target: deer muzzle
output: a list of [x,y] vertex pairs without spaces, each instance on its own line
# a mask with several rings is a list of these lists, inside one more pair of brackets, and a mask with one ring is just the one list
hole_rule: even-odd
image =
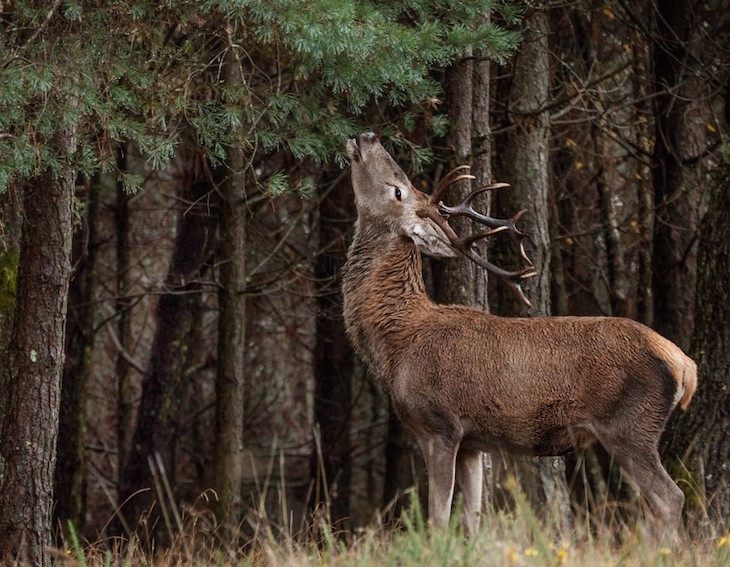
[[378,143],[378,138],[376,134],[372,132],[366,132],[355,138],[348,139],[346,146],[347,152],[351,159],[357,162],[361,161],[364,156],[364,150],[366,146]]

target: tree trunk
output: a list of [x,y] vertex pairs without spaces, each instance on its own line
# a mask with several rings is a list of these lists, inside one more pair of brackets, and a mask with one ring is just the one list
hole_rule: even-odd
[[88,183],[88,195],[86,199],[86,226],[75,234],[73,256],[76,270],[70,285],[68,314],[66,324],[66,357],[62,380],[59,431],[57,451],[57,464],[55,474],[55,491],[57,498],[54,516],[65,530],[67,521],[71,521],[76,529],[82,530],[84,526],[84,480],[87,385],[92,371],[91,358],[94,343],[96,306],[95,295],[97,284],[97,229],[100,186],[97,178]]
[[707,40],[700,16],[704,11],[699,2],[669,0],[658,3],[657,32],[653,53],[656,95],[655,102],[656,126],[654,186],[655,190],[656,220],[654,228],[653,286],[655,310],[654,317],[655,328],[686,351],[689,347],[694,321],[697,258],[696,249],[697,230],[704,208],[706,177],[705,153],[707,149],[707,87],[700,71],[702,49]]
[[[524,39],[515,57],[512,81],[507,98],[511,130],[507,133],[499,159],[501,178],[510,183],[512,188],[501,189],[496,194],[500,215],[510,216],[523,207],[529,211],[520,221],[520,226],[530,237],[530,242],[526,244],[527,251],[535,265],[537,276],[526,281],[524,286],[533,306],[527,310],[530,316],[550,315],[550,242],[548,221],[549,207],[549,181],[548,154],[550,126],[548,113],[543,109],[549,99],[550,75],[547,41],[549,23],[546,11],[533,9],[523,22]],[[517,315],[524,312],[516,298],[507,287],[497,283],[500,296],[500,306],[505,313]],[[492,240],[498,254],[505,257],[505,262],[516,262],[517,255],[511,242],[498,236]]]
[[[120,504],[125,504],[119,515],[133,524],[140,520],[144,511],[149,510],[156,499],[155,482],[157,472],[167,475],[170,484],[174,486],[175,460],[175,440],[178,430],[179,415],[178,400],[184,398],[184,390],[187,386],[184,371],[195,363],[190,360],[190,344],[193,327],[199,324],[199,303],[195,295],[201,292],[200,278],[216,241],[213,235],[215,219],[210,215],[204,198],[211,190],[209,182],[187,179],[181,193],[184,202],[179,219],[172,260],[165,281],[165,292],[159,299],[156,316],[157,324],[148,368],[142,382],[142,391],[137,419],[129,455],[120,475]],[[149,460],[155,461],[158,455],[165,471],[150,471]],[[115,524],[113,531],[119,532],[121,527]],[[154,517],[148,519],[149,525],[154,525]]]
[[[513,127],[507,135],[500,158],[502,178],[513,186],[497,193],[498,206],[502,216],[512,216],[518,209],[527,208],[529,213],[522,218],[519,225],[532,239],[528,252],[535,265],[537,276],[525,284],[526,293],[533,304],[528,310],[529,316],[545,316],[550,314],[550,266],[551,250],[548,217],[550,210],[548,156],[550,127],[549,116],[545,108],[549,95],[550,79],[549,52],[547,46],[549,23],[547,11],[537,9],[530,12],[523,22],[524,40],[515,58],[512,82],[508,97],[509,118]],[[560,457],[533,459],[515,459],[517,472],[533,506],[545,512],[548,518],[555,519],[559,530],[568,534],[570,523],[570,508],[565,471],[565,461]],[[501,297],[500,312],[510,314],[518,314],[522,308],[518,308],[514,296],[505,296],[505,286],[497,282]],[[501,258],[512,258],[508,262],[516,262],[517,255],[506,247],[514,246],[512,241],[494,239]]]
[[[654,193],[652,185],[646,181],[651,179],[651,167],[641,159],[636,165],[636,214],[639,248],[637,255],[638,264],[636,302],[636,319],[647,326],[653,326],[654,311],[653,307],[652,276],[653,238],[655,218],[654,211]],[[631,46],[633,63],[631,76],[634,96],[637,100],[635,104],[635,111],[639,117],[652,116],[651,100],[648,95],[651,88],[645,79],[651,67],[651,56],[646,46],[650,40],[637,30]],[[651,151],[652,128],[651,121],[646,119],[633,127],[636,145],[644,155],[650,155]],[[637,8],[640,17],[647,18],[648,3]]]
[[[551,272],[551,314],[557,316],[564,316],[569,314],[569,309],[568,286],[566,280],[566,271],[562,248],[559,244],[552,247],[552,252],[550,260]],[[551,191],[550,198],[550,208],[551,216],[549,225],[550,229],[550,241],[554,243],[559,236],[560,213],[555,193]]]
[[[46,550],[52,543],[53,488],[59,413],[61,378],[64,361],[64,339],[68,289],[71,271],[70,259],[72,244],[73,198],[76,173],[67,165],[60,175],[48,171],[23,187],[24,221],[17,284],[16,308],[7,360],[8,376],[5,411],[0,441],[0,563],[10,563],[14,560],[40,566],[52,564]],[[65,157],[75,151],[76,140],[74,127],[67,127],[57,143]]]
[[604,135],[596,133],[596,146],[602,162],[599,168],[599,175],[596,184],[603,223],[603,232],[606,249],[606,260],[609,298],[611,310],[609,315],[625,317],[631,317],[628,275],[624,258],[625,251],[621,237],[617,206],[617,189],[624,181],[616,178],[615,171],[617,158],[612,153],[622,150],[617,144],[607,141]]
[[[117,474],[120,478],[123,467],[129,457],[134,429],[134,389],[131,383],[131,367],[125,355],[133,352],[132,320],[131,277],[130,246],[130,216],[129,203],[130,197],[121,179],[117,182],[115,215],[116,231],[116,313],[118,318],[116,328],[120,349],[115,361],[115,370],[117,385]],[[122,174],[128,171],[128,158],[129,144],[122,144],[117,151],[117,167]],[[122,480],[118,478],[118,487]]]
[[[479,84],[480,107],[474,107],[474,80],[476,76],[472,59],[468,57],[451,66],[446,73],[445,97],[448,102],[448,113],[450,126],[446,141],[449,153],[447,157],[447,172],[460,165],[472,165],[472,148],[473,132],[479,131],[480,153],[477,165],[480,174],[489,173],[489,154],[486,155],[486,166],[483,152],[489,150],[488,135],[488,89],[485,98],[484,83]],[[465,304],[488,309],[486,290],[486,271],[462,255],[436,264],[434,281],[436,298],[439,302]],[[464,199],[472,190],[472,181],[462,180],[452,186],[444,200],[449,203],[457,203]],[[453,217],[449,222],[458,234],[467,234],[472,232],[472,221],[463,217]],[[473,205],[481,210],[488,209],[488,197],[483,195]],[[486,129],[483,123],[477,126],[473,122],[473,113],[477,113],[480,119],[484,119],[485,105],[487,114],[487,122]],[[483,181],[479,179],[473,183]],[[484,80],[488,81],[488,75]]]
[[[707,527],[708,519],[710,530],[703,537],[715,535],[727,530],[727,520],[730,514],[730,399],[730,304],[727,299],[730,293],[730,192],[727,185],[730,178],[730,164],[727,157],[710,197],[708,211],[703,221],[699,243],[696,318],[690,352],[698,366],[699,380],[698,389],[686,413],[676,416],[668,438],[669,443],[665,453],[673,459],[676,468],[672,472],[676,477],[686,478],[690,492],[688,508],[691,520],[687,526]],[[730,118],[730,95],[727,95],[726,112]]]
[[[240,131],[236,146],[227,149],[228,176],[221,187],[220,241],[219,256],[219,274],[218,365],[216,379],[216,434],[213,460],[214,476],[214,485],[218,494],[216,509],[219,521],[227,521],[230,527],[238,527],[243,519],[242,483],[244,472],[244,397],[245,393],[246,253],[246,218],[249,210],[246,202],[245,159],[243,152],[243,142]],[[225,81],[233,89],[241,88],[243,73],[236,48],[231,48],[228,52],[225,68]]]
[[246,205],[244,176],[242,172],[243,160],[239,149],[233,149],[229,152],[228,165],[231,169],[228,178],[221,186],[221,209],[220,225],[219,274],[218,363],[216,381],[216,437],[214,453],[214,485],[218,494],[217,513],[219,521],[227,520],[231,526],[237,526],[243,519],[242,485],[244,462],[244,378],[246,281],[245,262]]
[[[492,180],[491,153],[492,149],[492,137],[490,123],[490,69],[491,63],[486,52],[476,52],[473,64],[472,80],[471,153],[471,173],[475,176],[474,187],[480,187],[490,184]],[[489,313],[488,290],[488,276],[486,271],[475,266],[473,294],[468,303]],[[486,452],[482,455],[483,475],[482,512],[492,507],[493,501],[494,485],[492,455]],[[475,204],[484,214],[489,215],[491,211],[491,197],[486,193],[479,197]],[[484,23],[489,23],[489,14],[484,15]],[[487,253],[486,244],[483,251],[485,257]]]
[[320,195],[319,216],[319,253],[316,258],[314,275],[318,286],[317,295],[316,333],[314,359],[315,390],[314,411],[319,434],[319,449],[315,448],[312,465],[313,477],[316,481],[314,505],[325,505],[332,522],[340,528],[348,528],[351,467],[350,427],[351,417],[351,393],[354,368],[354,356],[346,335],[342,313],[341,270],[346,257],[346,246],[345,231],[350,226],[353,213],[351,192],[347,183],[336,183],[329,193]]
[[[727,519],[730,514],[730,382],[730,311],[727,300],[730,289],[730,233],[727,220],[730,213],[730,165],[727,154],[727,129],[730,122],[730,94],[727,81],[727,54],[730,49],[728,1],[721,2],[710,12],[704,3],[669,0],[659,4],[657,19],[659,35],[654,47],[655,78],[658,92],[655,188],[657,207],[654,260],[655,324],[659,331],[688,350],[698,364],[699,382],[697,392],[687,412],[674,417],[663,452],[674,460],[673,475],[688,481],[679,485],[689,488],[688,509],[691,527],[698,527],[702,537],[715,535],[727,529]],[[706,215],[698,230],[698,220],[702,214],[709,170],[714,178]],[[720,140],[726,150],[710,157],[710,148],[716,141],[715,129],[725,133]],[[695,257],[695,239],[698,235],[700,243]],[[725,100],[719,101],[715,93],[721,93]]]

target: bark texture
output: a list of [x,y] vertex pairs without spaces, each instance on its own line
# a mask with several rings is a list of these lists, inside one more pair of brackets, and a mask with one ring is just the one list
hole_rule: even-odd
[[[126,462],[131,449],[132,436],[134,431],[134,392],[131,367],[124,354],[133,352],[134,338],[132,334],[132,311],[133,301],[130,295],[132,287],[131,274],[131,261],[130,198],[120,178],[116,188],[116,203],[114,219],[116,226],[116,286],[117,290],[116,305],[117,320],[116,331],[121,349],[116,358],[115,367],[117,386],[117,474],[121,474],[123,466]],[[128,155],[129,143],[118,148],[117,163],[120,172],[127,173],[129,164]]]
[[246,293],[246,221],[247,213],[244,168],[244,157],[240,148],[231,148],[228,153],[228,177],[221,189],[220,243],[219,254],[219,274],[218,363],[216,379],[216,440],[214,452],[214,485],[218,494],[217,513],[220,520],[227,520],[231,526],[237,526],[243,518],[242,486],[244,462],[245,337]]
[[66,358],[63,373],[55,481],[55,491],[57,498],[54,515],[64,530],[67,521],[71,521],[76,529],[81,530],[84,526],[85,489],[84,474],[87,394],[92,370],[91,359],[94,342],[97,305],[95,298],[97,282],[97,229],[100,187],[96,178],[87,184],[86,213],[83,227],[74,236],[73,257],[76,268],[70,285],[68,314],[66,324]]
[[730,226],[727,221],[730,216],[730,194],[727,184],[730,179],[730,165],[726,164],[724,177],[715,187],[711,196],[708,212],[703,221],[699,246],[697,300],[697,317],[690,352],[698,365],[699,378],[698,389],[687,412],[676,417],[669,437],[670,443],[666,451],[675,461],[674,476],[688,481],[679,485],[689,489],[688,505],[693,520],[700,516],[700,522],[687,522],[690,527],[702,526],[711,528],[708,534],[713,535],[727,529],[727,519],[730,515],[730,402],[730,303],[726,300],[730,293]]
[[[446,78],[446,96],[450,126],[446,141],[449,150],[445,173],[460,165],[472,165],[473,153],[473,135],[477,131],[484,136],[485,128],[483,124],[478,126],[473,122],[473,112],[483,111],[485,103],[488,109],[488,100],[481,100],[481,108],[473,108],[475,75],[472,58],[466,58],[447,69]],[[486,272],[464,256],[460,256],[446,261],[436,268],[437,275],[435,279],[435,295],[438,301],[446,303],[458,303],[488,308],[486,292]],[[448,205],[462,201],[478,184],[481,179],[460,181],[452,186],[444,200]],[[458,234],[469,234],[472,230],[472,222],[466,218],[456,217],[450,220],[452,226]],[[484,196],[475,201],[474,206],[480,210],[488,209],[488,199]],[[485,161],[482,154],[476,166],[483,169],[477,173],[484,174]],[[484,85],[480,84],[480,94],[484,95]]]
[[672,0],[657,3],[657,37],[653,52],[656,94],[656,133],[654,182],[656,214],[654,229],[653,286],[655,311],[654,324],[657,331],[687,351],[693,331],[697,262],[696,240],[698,228],[704,209],[706,180],[707,122],[707,84],[700,71],[702,48],[706,41],[700,17],[704,10],[700,3]]
[[[65,323],[69,281],[71,272],[70,258],[72,243],[72,203],[76,172],[68,166],[58,178],[49,172],[26,183],[23,191],[24,219],[17,288],[16,308],[7,361],[8,372],[7,399],[0,443],[0,562],[10,564],[13,560],[39,566],[51,565],[47,550],[51,543],[51,523],[60,397],[61,376],[64,362]],[[75,146],[75,132],[68,132],[60,144],[69,154]]]

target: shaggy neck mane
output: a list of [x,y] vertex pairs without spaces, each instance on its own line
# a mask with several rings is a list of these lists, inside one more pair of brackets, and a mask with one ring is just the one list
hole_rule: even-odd
[[428,309],[433,304],[426,293],[422,275],[422,263],[420,253],[412,241],[394,234],[384,227],[381,231],[372,226],[366,230],[357,229],[344,270],[343,286],[345,323],[348,335],[359,354],[388,387],[393,375],[392,363],[398,360],[398,350],[403,347],[403,340],[398,336],[412,319],[414,310]]

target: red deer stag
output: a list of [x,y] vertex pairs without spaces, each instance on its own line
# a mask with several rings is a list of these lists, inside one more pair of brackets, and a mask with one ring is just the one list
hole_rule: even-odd
[[[421,252],[438,258],[463,254],[506,281],[526,303],[520,281],[535,274],[531,266],[515,272],[504,271],[477,254],[474,241],[503,230],[517,239],[526,262],[522,241],[525,236],[514,226],[522,212],[507,221],[478,214],[470,205],[473,194],[454,208],[439,202],[449,184],[465,175],[458,171],[443,181],[430,197],[416,189],[372,132],[347,142],[358,219],[345,270],[343,283],[345,327],[355,349],[388,390],[397,417],[415,434],[424,454],[429,480],[429,517],[436,526],[448,522],[456,480],[463,494],[463,525],[470,534],[479,528],[482,476],[480,452],[500,449],[526,455],[559,455],[598,441],[636,482],[658,524],[672,534],[680,522],[685,497],[661,464],[657,443],[670,413],[679,404],[685,410],[697,387],[696,365],[676,345],[641,324],[624,318],[578,317],[503,318],[461,305],[437,305],[427,297],[422,276]],[[458,237],[446,221],[449,215],[466,215],[488,227],[475,236]]]

